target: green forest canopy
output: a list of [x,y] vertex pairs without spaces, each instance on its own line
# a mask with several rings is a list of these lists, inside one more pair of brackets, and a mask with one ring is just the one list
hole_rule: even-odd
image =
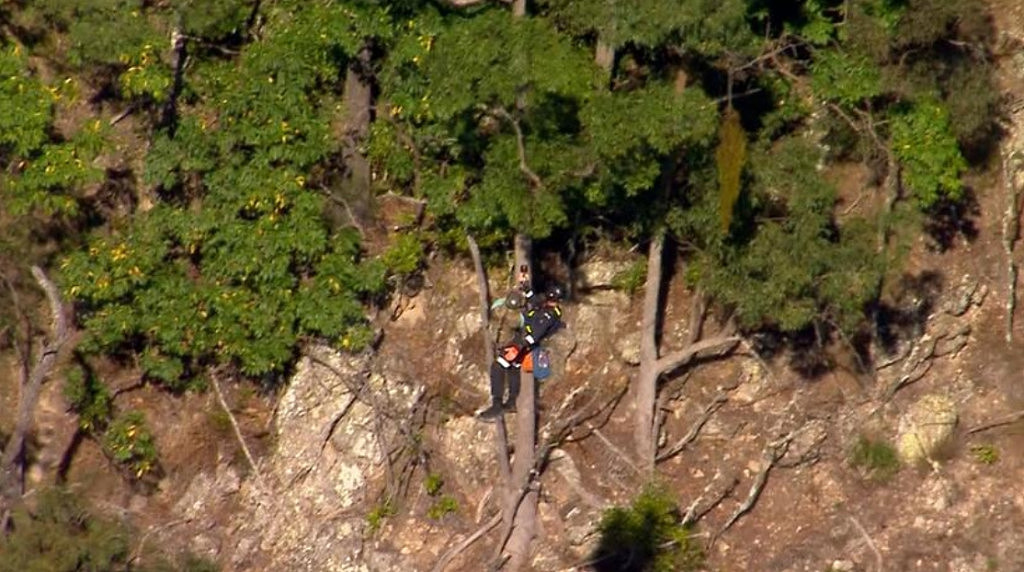
[[[136,359],[147,377],[179,389],[212,366],[230,366],[250,377],[285,372],[303,339],[319,338],[351,350],[372,339],[365,305],[386,297],[392,275],[416,270],[425,249],[459,247],[466,231],[498,250],[518,231],[538,239],[591,230],[635,242],[666,228],[682,248],[688,279],[738,318],[743,328],[797,331],[821,323],[855,331],[898,263],[879,236],[912,237],[935,209],[964,199],[961,177],[972,161],[981,161],[995,134],[986,14],[979,0],[536,0],[525,18],[512,19],[508,6],[492,1],[459,8],[442,0],[198,1],[25,0],[0,9],[0,257],[26,265],[25,252],[54,268],[86,334],[79,355]],[[332,209],[368,200],[343,183],[361,159],[370,165],[370,195],[390,193],[425,201],[430,223],[371,256],[356,220],[328,216]],[[879,185],[892,210],[839,219],[836,192],[819,167],[838,161],[864,161],[897,186]],[[346,80],[364,82],[374,98],[368,110],[348,109]],[[363,111],[370,114],[366,138],[345,129]]]

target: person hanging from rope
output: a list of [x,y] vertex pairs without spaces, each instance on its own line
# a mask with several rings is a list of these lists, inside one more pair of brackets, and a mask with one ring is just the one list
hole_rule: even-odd
[[[565,325],[561,322],[562,310],[559,304],[563,296],[563,289],[556,285],[548,289],[542,297],[531,295],[526,301],[526,307],[521,315],[523,325],[510,342],[500,347],[490,369],[491,395],[491,406],[477,413],[482,419],[494,419],[504,411],[514,412],[520,386],[520,376],[523,363],[539,345],[542,340],[551,335]],[[508,390],[508,398],[504,399],[506,386]]]
[[541,340],[554,333],[565,325],[561,320],[562,314],[561,301],[565,294],[559,285],[553,285],[541,296],[532,296],[527,298],[525,311],[523,312],[522,329],[524,341],[531,347],[538,345]]

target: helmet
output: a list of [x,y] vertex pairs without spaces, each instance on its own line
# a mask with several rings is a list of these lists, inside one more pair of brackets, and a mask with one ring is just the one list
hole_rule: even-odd
[[508,308],[515,310],[522,308],[525,304],[524,296],[521,292],[513,291],[506,297],[504,305]]
[[564,292],[561,286],[557,285],[553,285],[548,288],[546,295],[548,300],[556,301],[564,299]]

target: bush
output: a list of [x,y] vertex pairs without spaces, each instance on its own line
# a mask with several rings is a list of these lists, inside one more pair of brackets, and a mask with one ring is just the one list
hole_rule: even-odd
[[691,528],[680,524],[680,516],[677,505],[667,492],[657,487],[647,487],[629,507],[618,507],[606,510],[599,525],[601,539],[593,557],[595,570],[602,572],[658,572],[693,571],[701,568],[704,561],[703,551],[691,536]]
[[104,448],[115,461],[129,469],[139,479],[157,467],[157,451],[153,437],[146,425],[145,418],[141,412],[130,411],[121,415],[114,421],[103,435],[102,440]]
[[432,519],[438,520],[449,514],[458,511],[458,503],[456,499],[449,495],[444,495],[434,501],[427,512],[427,516]]
[[114,522],[94,517],[74,494],[64,489],[50,489],[40,492],[34,511],[24,505],[13,512],[13,530],[8,534],[0,534],[0,572],[23,572],[28,570],[43,572],[100,572],[126,568],[130,550],[129,536],[126,529]]
[[878,481],[886,481],[898,472],[900,465],[897,453],[894,447],[885,441],[871,439],[861,435],[851,453],[850,463],[853,467],[861,469],[868,477]]
[[645,285],[647,268],[645,259],[637,259],[626,269],[615,274],[612,279],[612,285],[613,287],[626,293],[632,295]]
[[106,427],[112,412],[111,398],[107,387],[89,371],[78,365],[68,368],[65,384],[63,390],[64,395],[71,407],[79,416],[79,427],[85,431],[101,431]]
[[971,452],[976,462],[980,464],[991,465],[997,462],[1000,457],[998,449],[994,445],[988,444],[971,447]]

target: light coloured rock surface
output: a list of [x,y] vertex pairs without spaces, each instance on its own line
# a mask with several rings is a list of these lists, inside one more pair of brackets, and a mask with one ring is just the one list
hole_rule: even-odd
[[[280,401],[276,421],[276,448],[262,468],[262,485],[252,478],[242,484],[240,500],[243,508],[232,523],[234,537],[254,537],[252,544],[235,546],[230,560],[236,570],[326,570],[344,572],[361,572],[370,570],[362,557],[365,517],[360,507],[374,494],[368,483],[381,469],[383,458],[370,401],[400,413],[415,400],[415,388],[367,373],[365,357],[345,356],[324,348],[311,348],[309,357],[301,358],[296,373]],[[374,570],[406,570],[402,565],[392,568],[376,566]],[[365,383],[366,387],[358,396],[352,391]],[[379,436],[386,440],[391,434]]]
[[496,456],[493,450],[493,425],[481,421],[470,416],[460,416],[448,420],[440,429],[440,433],[436,455],[444,459],[454,467],[449,473],[456,481],[458,489],[470,498],[480,498],[494,481]]
[[914,464],[924,460],[934,461],[936,454],[947,442],[952,433],[958,418],[956,405],[949,397],[931,394],[923,397],[908,408],[900,418],[897,441],[897,449],[902,460],[908,464]]
[[586,262],[577,268],[576,273],[576,277],[577,287],[582,289],[611,288],[616,277],[630,268],[633,264],[628,261],[613,261],[596,260]]
[[615,349],[619,357],[628,365],[639,365],[641,360],[640,357],[640,350],[641,332],[638,330],[616,338],[615,345]]

